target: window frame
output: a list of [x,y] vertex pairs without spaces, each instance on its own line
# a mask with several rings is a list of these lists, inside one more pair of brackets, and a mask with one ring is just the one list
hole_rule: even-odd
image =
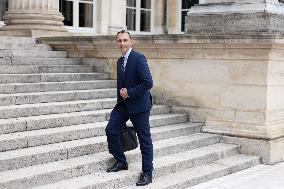
[[[84,0],[65,0],[68,1],[72,1],[73,3],[73,26],[69,26],[65,25],[66,29],[69,31],[78,32],[89,32],[93,33],[96,32],[96,5],[97,1],[95,0],[90,1]],[[85,3],[94,5],[93,6],[93,27],[79,27],[79,5],[81,3]]]
[[[151,8],[149,9],[145,8],[141,8],[141,0],[136,0],[136,7],[130,7],[126,5],[126,9],[135,9],[136,11],[135,26],[135,30],[128,30],[133,34],[152,34],[154,31],[154,0],[150,0],[151,2]],[[150,22],[151,22],[150,27],[150,31],[140,31],[141,27],[140,28],[141,16],[141,10],[145,11],[149,11],[151,13]],[[125,25],[127,24],[125,20]]]

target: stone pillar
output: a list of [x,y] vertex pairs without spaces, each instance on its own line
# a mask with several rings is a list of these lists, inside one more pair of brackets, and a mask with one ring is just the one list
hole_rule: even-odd
[[119,31],[126,28],[125,22],[126,18],[126,0],[97,0],[97,33],[104,34],[111,34],[111,35],[115,34]]
[[[271,164],[284,160],[284,79],[283,75],[284,69],[284,58],[283,54],[284,44],[284,4],[275,0],[200,0],[200,5],[195,6],[190,10],[186,19],[186,33],[204,43],[199,49],[205,53],[202,58],[212,62],[217,62],[222,67],[225,74],[222,81],[215,82],[211,80],[219,89],[214,95],[218,102],[207,113],[207,119],[202,131],[206,132],[222,134],[225,142],[232,142],[241,144],[241,151],[246,154],[261,155],[264,163]],[[204,83],[204,88],[209,84]]]
[[179,33],[180,31],[180,24],[181,22],[179,18],[180,18],[180,13],[181,15],[180,8],[180,4],[178,0],[168,0],[167,8],[167,12],[168,18],[167,17],[168,25],[168,33],[171,34]]
[[157,34],[162,34],[164,29],[163,28],[163,18],[164,14],[163,9],[163,1],[165,0],[155,0],[154,3],[154,13],[155,11],[154,18],[154,29],[153,29],[156,35]]
[[38,36],[61,35],[68,35],[64,27],[63,21],[64,19],[63,15],[59,11],[59,0],[9,0],[9,7],[7,11],[4,16],[4,20],[5,26],[1,28],[0,34],[6,35],[19,36]]
[[109,10],[110,17],[110,21],[108,31],[109,34],[115,34],[122,29],[126,29],[126,24],[125,26],[126,18],[126,1],[124,0],[111,0],[110,5],[110,12]]

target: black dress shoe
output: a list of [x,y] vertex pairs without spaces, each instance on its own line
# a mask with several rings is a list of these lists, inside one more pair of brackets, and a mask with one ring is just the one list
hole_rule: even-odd
[[144,186],[150,184],[148,183],[152,183],[152,175],[147,174],[143,173],[142,173],[139,178],[137,184],[136,182],[136,186]]
[[116,162],[113,166],[107,169],[107,172],[117,172],[123,170],[128,170],[128,164],[126,163]]

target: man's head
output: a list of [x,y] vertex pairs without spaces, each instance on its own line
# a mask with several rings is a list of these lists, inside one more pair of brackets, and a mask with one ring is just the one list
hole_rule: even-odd
[[116,36],[116,42],[118,49],[122,52],[120,53],[125,54],[132,46],[132,41],[131,36],[129,32],[125,30],[122,30],[118,32]]

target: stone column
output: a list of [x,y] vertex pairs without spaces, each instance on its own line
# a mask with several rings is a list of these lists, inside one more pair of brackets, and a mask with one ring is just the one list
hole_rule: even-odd
[[163,25],[163,18],[164,14],[163,9],[163,1],[165,0],[155,0],[154,3],[154,13],[155,11],[154,18],[154,29],[153,29],[156,35],[157,34],[162,34],[164,32]]
[[104,34],[111,34],[111,35],[115,34],[119,31],[126,28],[125,22],[126,18],[126,0],[97,0],[97,13],[96,11],[97,17],[97,33]]
[[0,34],[16,36],[38,36],[61,35],[66,35],[67,33],[64,27],[63,21],[64,19],[63,15],[59,11],[59,0],[9,0],[9,6],[8,11],[4,14],[4,20],[5,26],[1,28],[2,32]]
[[108,33],[111,34],[115,34],[122,29],[126,29],[126,1],[124,0],[111,0],[110,3],[110,10],[109,12],[110,16],[110,20],[108,29]]
[[178,0],[168,0],[167,13],[168,11],[168,33],[171,34],[179,33],[180,29],[179,30],[181,22],[179,18],[181,13],[180,10],[180,4]]
[[[239,143],[241,146],[241,151],[246,154],[261,155],[264,163],[272,164],[284,160],[284,78],[283,74],[284,70],[284,58],[283,54],[284,44],[284,4],[276,0],[200,0],[200,5],[195,6],[190,10],[186,19],[186,33],[199,42],[203,43],[201,47],[197,46],[204,54],[202,58],[209,63],[214,62],[221,67],[224,72],[222,81],[217,81],[211,80],[209,84],[213,84],[219,88],[213,95],[217,102],[206,113],[207,119],[203,128],[203,132],[217,133],[222,135],[225,142]],[[202,100],[206,104],[211,102],[207,99]],[[203,84],[205,89],[208,83],[198,82]],[[219,72],[215,72],[217,77]]]

